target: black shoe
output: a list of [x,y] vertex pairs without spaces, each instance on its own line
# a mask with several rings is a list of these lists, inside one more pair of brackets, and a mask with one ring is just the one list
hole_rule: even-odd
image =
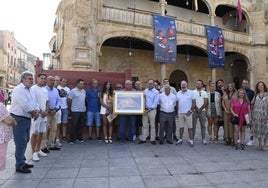
[[93,139],[90,137],[87,139],[90,141]]
[[97,140],[102,141],[101,137],[97,137]]
[[146,143],[146,141],[142,141],[142,140],[138,142],[138,144],[142,144]]
[[173,144],[173,142],[169,141],[166,142],[169,144]]
[[235,150],[238,150],[238,146],[239,145],[235,144],[234,145]]
[[155,141],[151,141],[152,146],[153,145],[156,145],[156,142]]
[[45,153],[50,153],[49,149],[47,148],[41,149],[41,151]]
[[26,162],[24,166],[27,168],[33,168],[35,166],[32,164],[28,164]]
[[159,140],[159,137],[156,137],[156,140]]
[[69,141],[68,140],[66,137],[62,137],[62,141],[65,142]]
[[60,150],[61,148],[54,146],[55,147],[50,147],[49,150]]
[[23,167],[19,168],[16,169],[16,172],[23,173],[31,173],[31,170],[29,169],[24,165]]
[[160,141],[159,144],[162,145],[163,145],[163,141]]

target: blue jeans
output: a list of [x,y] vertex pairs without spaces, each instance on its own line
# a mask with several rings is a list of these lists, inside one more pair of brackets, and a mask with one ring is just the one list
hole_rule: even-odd
[[128,137],[129,141],[133,141],[133,136],[135,131],[136,119],[136,115],[120,115],[120,141],[123,142],[125,141],[125,130],[128,122],[129,124],[129,132]]
[[19,168],[23,167],[25,164],[26,159],[25,157],[25,153],[27,146],[28,141],[29,143],[30,133],[31,119],[26,119],[28,118],[21,117],[14,115],[12,115],[15,119],[17,122],[17,126],[14,126],[13,129],[14,138],[15,146],[15,153],[16,165],[15,163],[16,169]]

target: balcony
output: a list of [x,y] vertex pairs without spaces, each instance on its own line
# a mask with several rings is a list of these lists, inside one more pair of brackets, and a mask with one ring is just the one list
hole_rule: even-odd
[[19,58],[18,59],[18,63],[16,69],[17,67],[17,70],[20,74],[25,71],[27,70],[26,65],[27,63],[25,59]]
[[[136,25],[144,27],[152,28],[153,26],[153,21],[152,12],[150,12],[135,10],[135,12],[131,9],[127,10],[114,7],[104,6],[102,8],[101,20],[104,21],[120,23],[123,25],[129,24],[130,25]],[[194,22],[190,20],[184,21],[186,20],[174,19],[176,20],[177,30],[178,33],[182,33],[188,35],[193,35],[201,37],[206,37],[206,31],[204,25],[197,23]],[[250,44],[251,40],[251,39],[249,35],[250,34],[237,32],[227,29],[222,28],[225,39],[225,41],[233,43],[246,44]]]

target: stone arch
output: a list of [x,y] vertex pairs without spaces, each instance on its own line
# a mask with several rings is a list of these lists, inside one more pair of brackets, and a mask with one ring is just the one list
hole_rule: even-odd
[[180,89],[180,82],[184,80],[188,82],[188,78],[184,71],[180,70],[175,70],[170,74],[169,78],[169,82],[171,86],[175,87],[177,91]]
[[202,42],[195,40],[189,39],[191,40],[185,39],[181,39],[183,40],[179,40],[177,43],[177,45],[188,45],[196,47],[202,50],[207,53],[207,41],[203,42]]
[[[237,7],[237,3],[236,0],[234,4],[234,2],[232,3],[228,3],[228,4],[220,2],[215,2],[215,6],[213,12],[214,15],[215,13],[215,12],[218,6],[220,5],[224,5],[236,8]],[[250,20],[249,13],[246,7],[242,4],[241,5],[242,13],[245,17],[247,22],[249,23],[247,24],[250,24]]]
[[235,49],[229,50],[226,46],[227,50],[224,52],[226,53],[230,52],[235,53],[237,53],[233,55],[232,60],[234,61],[239,59],[243,59],[246,63],[247,67],[247,71],[252,71],[252,63],[251,65],[250,60],[248,56],[243,54],[238,50],[240,49]]
[[210,4],[207,0],[202,0],[204,4],[206,4],[207,7],[209,12],[209,15],[213,15],[211,14],[215,11],[212,11],[212,8]]
[[[228,80],[230,81],[234,81],[236,83],[236,87],[237,89],[241,87],[241,82],[243,79],[247,79],[251,81],[252,71],[252,67],[249,59],[246,55],[242,54],[241,53],[234,50],[235,51],[230,51],[225,53],[229,53],[232,55],[228,55],[228,59],[227,57],[226,60],[225,70],[229,72],[226,73],[229,74]],[[252,85],[252,82],[251,83]]]
[[[153,45],[153,39],[154,41],[153,34],[151,35],[145,33],[137,32],[130,30],[121,31],[117,30],[113,30],[113,31],[106,33],[100,38],[99,39],[97,49],[98,52],[102,51],[101,50],[102,45],[104,42],[105,41],[110,38],[126,36],[129,37],[138,38],[143,40]],[[146,32],[149,33],[151,32]]]

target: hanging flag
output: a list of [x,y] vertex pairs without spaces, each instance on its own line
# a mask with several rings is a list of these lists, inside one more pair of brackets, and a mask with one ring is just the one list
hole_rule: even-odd
[[208,59],[208,66],[211,68],[223,68],[225,65],[225,56],[224,43],[224,39],[221,28],[214,27],[206,25],[207,41]]
[[240,0],[238,0],[237,5],[237,9],[238,21],[241,22],[242,20],[242,10]]
[[164,16],[157,15],[153,15],[154,23],[154,60],[155,62],[168,63],[176,63],[177,51],[176,35],[177,33],[176,29],[175,20],[171,18]]
[[195,10],[196,11],[198,11],[198,0],[194,0]]

